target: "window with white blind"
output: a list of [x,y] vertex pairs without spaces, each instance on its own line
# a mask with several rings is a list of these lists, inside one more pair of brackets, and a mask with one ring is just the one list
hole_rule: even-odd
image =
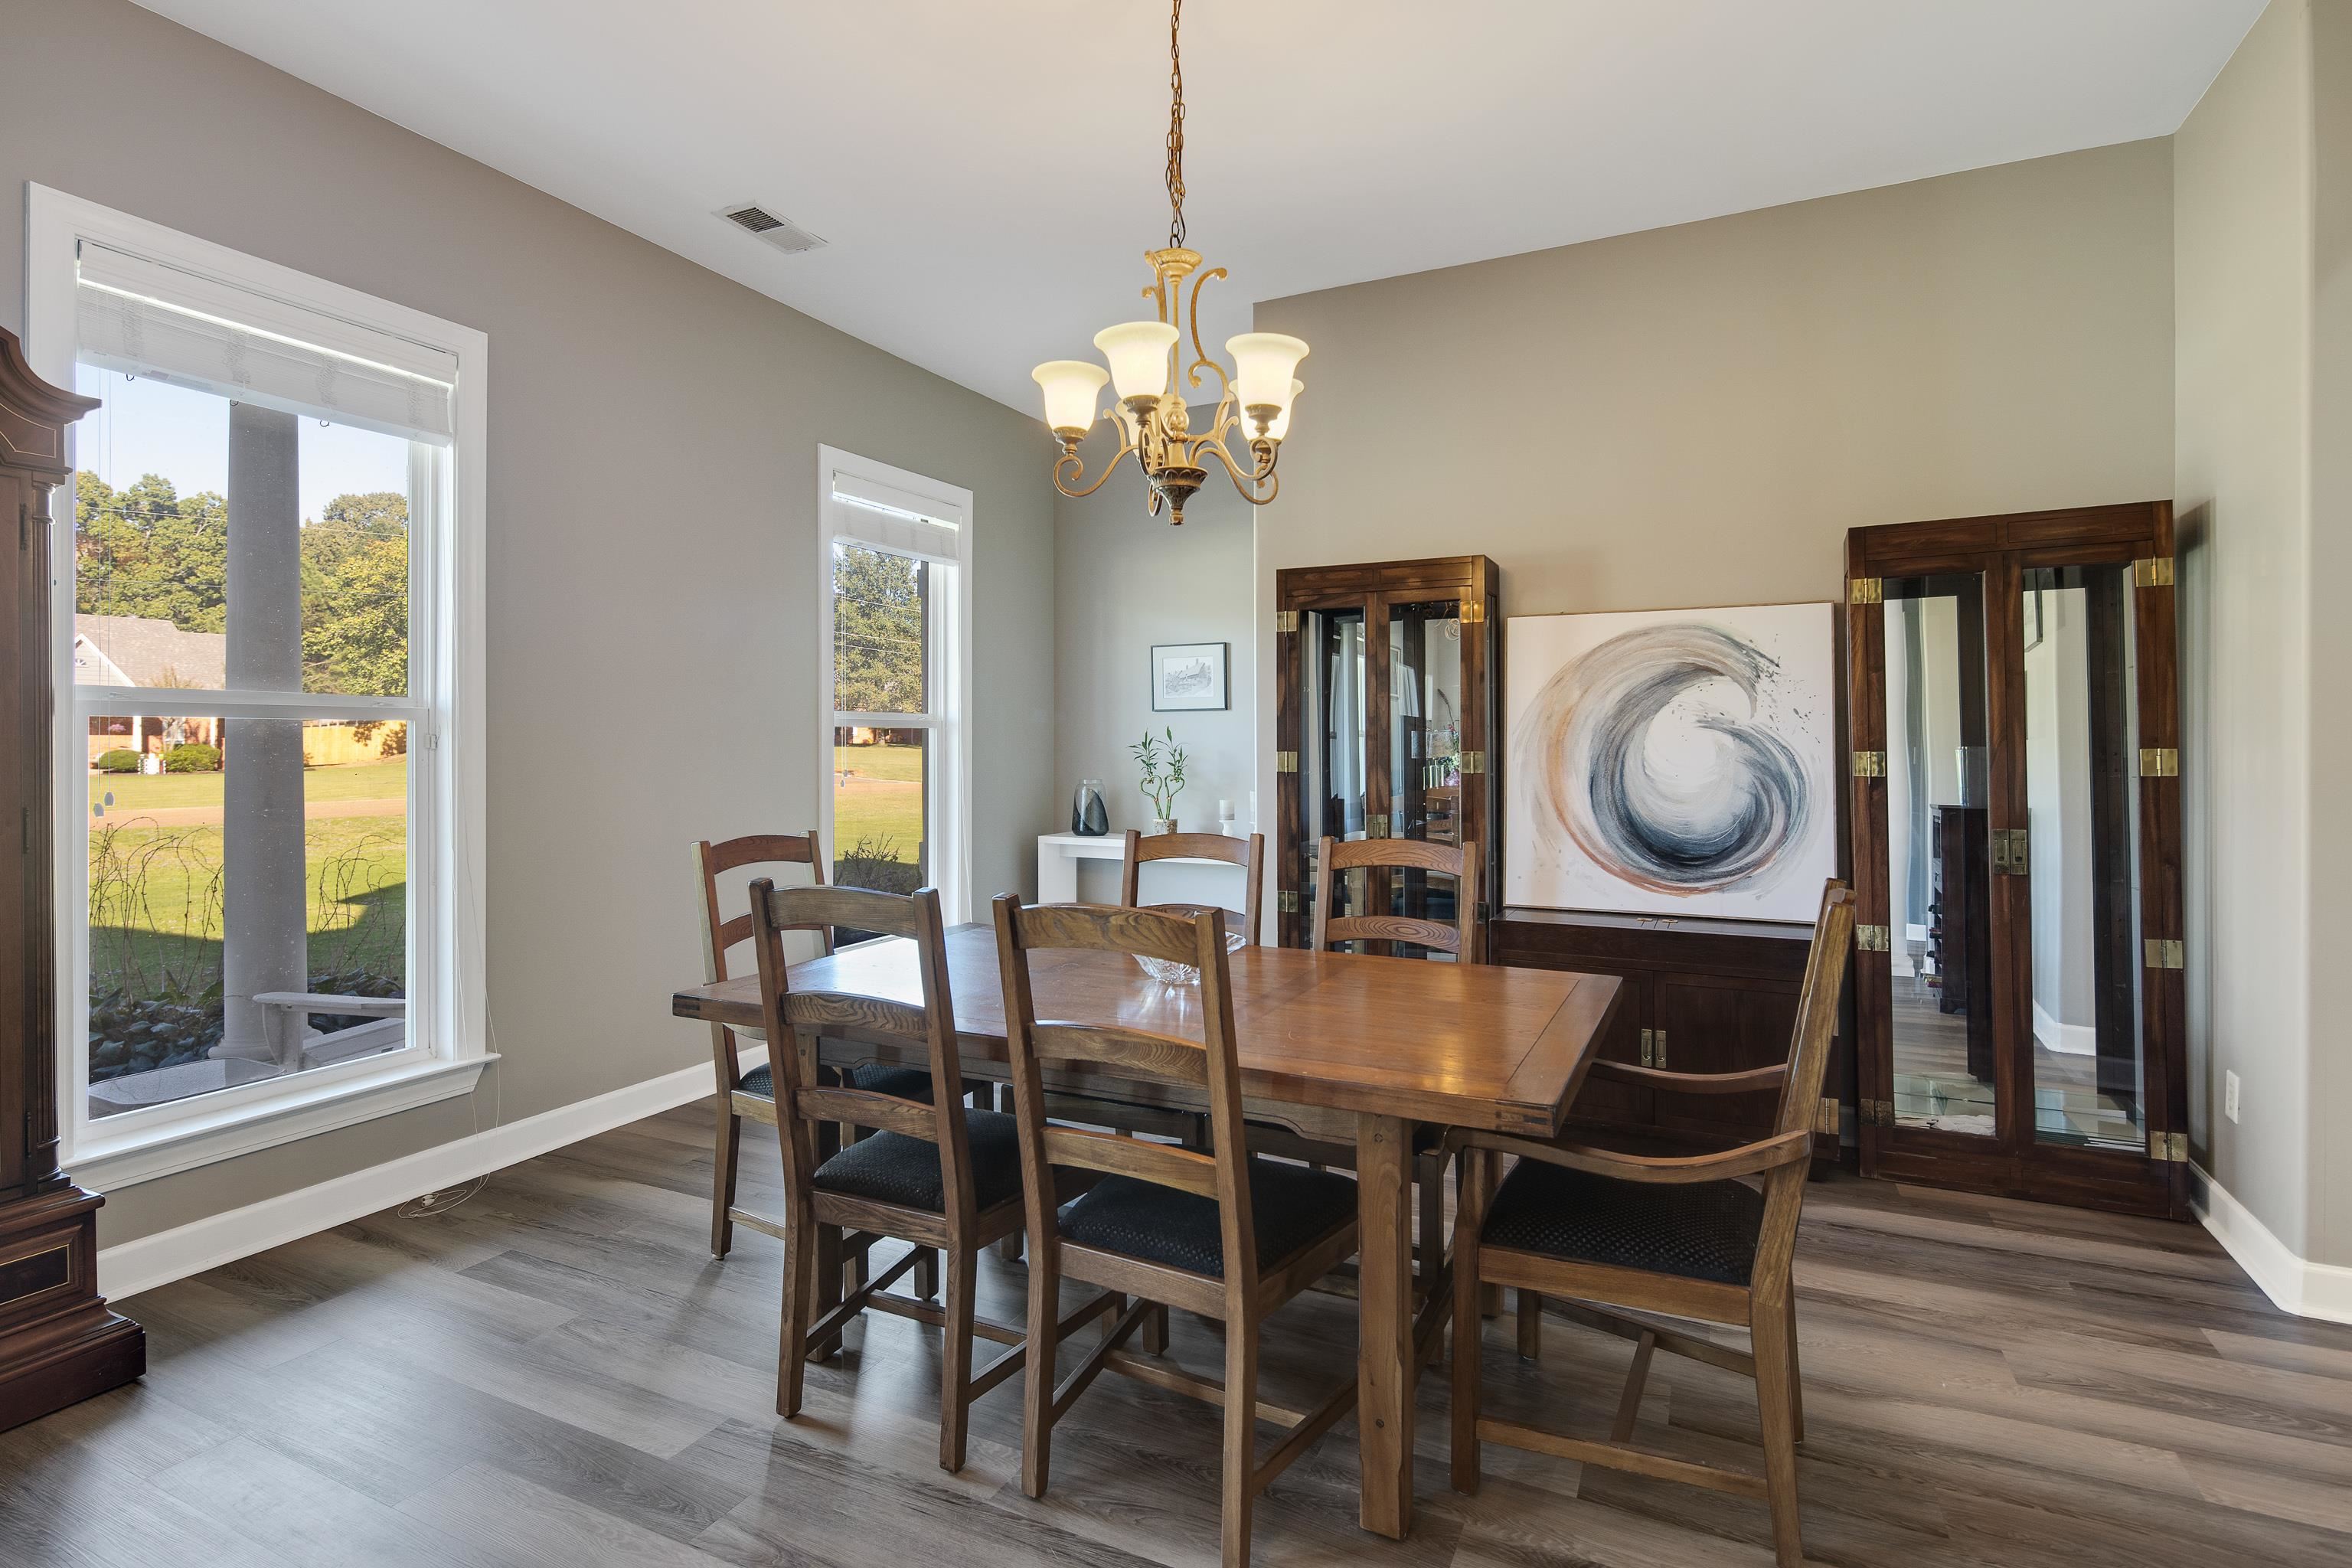
[[823,446],[819,448],[822,713],[826,732],[819,742],[828,770],[821,786],[821,835],[830,849],[834,882],[898,892],[936,886],[949,923],[970,920],[970,564],[971,503],[971,492]]
[[30,200],[28,347],[38,370],[101,403],[75,427],[70,513],[61,503],[56,588],[60,1089],[65,1164],[115,1186],[469,1089],[487,1059],[479,923],[481,516],[486,342],[481,333],[37,186]]

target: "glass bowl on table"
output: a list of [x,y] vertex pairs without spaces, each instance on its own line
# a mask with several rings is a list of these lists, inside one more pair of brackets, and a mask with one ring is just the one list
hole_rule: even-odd
[[[1196,966],[1142,954],[1134,954],[1135,961],[1146,973],[1165,986],[1198,985],[1200,975]],[[1225,948],[1228,954],[1237,952],[1247,943],[1247,935],[1243,931],[1228,930],[1224,936]]]

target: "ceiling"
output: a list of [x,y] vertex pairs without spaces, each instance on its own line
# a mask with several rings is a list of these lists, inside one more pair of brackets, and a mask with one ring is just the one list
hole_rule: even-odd
[[[1139,315],[1144,249],[1164,242],[1165,0],[406,0],[395,6],[298,0],[142,0],[161,13],[968,387],[1034,413],[1034,363],[1088,355],[1095,329]],[[1184,27],[1190,242],[1233,276],[1209,287],[1202,325],[1213,342],[1247,327],[1254,301],[2175,131],[2262,10],[2264,0],[1192,0]],[[751,200],[829,239],[826,249],[786,257],[713,215]]]

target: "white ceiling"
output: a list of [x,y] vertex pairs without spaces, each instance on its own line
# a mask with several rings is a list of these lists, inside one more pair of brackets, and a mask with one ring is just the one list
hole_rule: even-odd
[[[954,381],[1034,414],[1033,363],[1088,354],[1095,329],[1141,314],[1142,250],[1164,241],[1165,0],[405,0],[397,5],[290,0],[142,0],[143,5]],[[1214,342],[1246,327],[1255,300],[2175,131],[2261,11],[2263,0],[1191,0],[1185,24],[1190,243],[1233,273],[1203,324]],[[751,199],[830,239],[827,249],[787,258],[711,215]]]

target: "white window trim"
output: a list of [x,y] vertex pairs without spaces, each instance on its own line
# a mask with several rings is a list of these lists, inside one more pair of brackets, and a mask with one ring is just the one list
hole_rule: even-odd
[[[817,613],[819,656],[816,662],[817,706],[821,722],[817,757],[818,832],[829,857],[835,853],[832,731],[840,724],[929,729],[939,738],[933,765],[939,799],[927,803],[939,829],[930,847],[931,879],[940,895],[943,922],[952,925],[971,920],[971,559],[974,520],[971,491],[827,446],[818,447]],[[926,714],[852,713],[834,708],[833,546],[836,539],[862,540],[855,520],[856,506],[835,498],[836,473],[916,498],[928,514],[956,525],[956,554],[952,562],[927,555],[946,581],[934,583],[927,665],[942,675],[928,681],[938,711]]]
[[[60,1164],[85,1184],[101,1190],[135,1184],[471,1091],[489,1061],[485,960],[483,816],[486,802],[484,619],[488,341],[484,333],[47,188],[27,184],[26,353],[35,371],[60,387],[76,384],[76,247],[84,237],[227,281],[299,308],[352,321],[454,355],[458,363],[453,444],[435,460],[451,464],[447,516],[434,548],[415,551],[411,643],[427,649],[415,663],[428,688],[405,699],[295,699],[308,709],[348,706],[438,712],[412,742],[413,771],[433,770],[426,788],[412,790],[411,909],[431,900],[430,952],[415,953],[436,975],[437,994],[410,1017],[412,1046],[400,1051],[228,1090],[134,1113],[129,1126],[93,1127],[87,1115],[86,850],[77,810],[87,779],[79,707],[69,698],[56,702],[54,797],[59,805],[52,872],[57,899]],[[74,606],[70,510],[64,510],[52,552],[53,668],[70,679]],[[141,705],[155,711],[158,693],[139,689]],[[195,698],[207,714],[222,710],[222,700]]]

